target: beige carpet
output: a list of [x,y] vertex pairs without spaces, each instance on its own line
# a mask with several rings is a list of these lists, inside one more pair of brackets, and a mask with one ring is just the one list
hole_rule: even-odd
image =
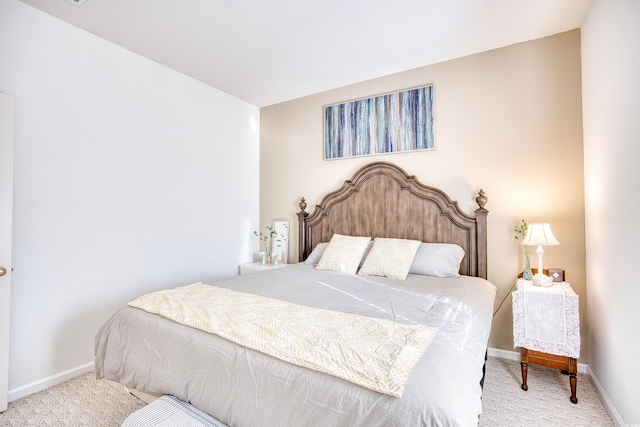
[[533,365],[529,365],[527,381],[528,391],[521,390],[521,371],[519,362],[501,358],[488,358],[483,395],[483,413],[480,419],[480,427],[500,427],[504,426],[533,427],[546,427],[567,426],[576,427],[589,426],[606,427],[615,425],[606,412],[594,385],[587,374],[578,374],[576,395],[578,399],[578,404],[571,403],[569,399],[571,393],[568,375],[564,375],[558,370]]
[[147,405],[126,391],[122,385],[104,380],[96,380],[93,372],[80,376],[59,385],[9,403],[7,411],[0,413],[0,427],[42,427],[46,426],[59,427],[118,427],[129,414]]
[[[569,401],[570,390],[568,377],[555,370],[530,365],[528,379],[529,391],[520,390],[520,366],[518,362],[499,358],[490,358],[488,362],[483,399],[484,412],[480,420],[480,427],[520,426],[550,427],[561,426],[615,426],[608,416],[587,374],[578,374],[577,406]],[[95,379],[92,372],[43,391],[10,403],[8,410],[0,415],[0,427],[38,427],[42,426],[65,427],[118,427],[127,415],[144,406],[143,402],[126,392],[123,386],[107,381]]]

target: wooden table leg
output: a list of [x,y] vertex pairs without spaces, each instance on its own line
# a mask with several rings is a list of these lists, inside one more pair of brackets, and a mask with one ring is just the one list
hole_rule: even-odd
[[571,394],[570,401],[575,404],[577,404],[576,390],[577,386],[577,358],[569,358],[569,370],[570,382]]
[[527,382],[528,366],[530,363],[555,369],[560,369],[563,374],[568,374],[570,383],[571,392],[570,401],[575,404],[579,401],[576,396],[577,382],[577,359],[564,356],[549,354],[524,348],[520,348],[520,358],[522,377],[522,384],[521,388],[526,392],[528,389]]
[[522,383],[521,387],[524,391],[528,391],[527,381],[528,367],[529,358],[528,355],[528,350],[525,348],[521,348],[520,361],[521,365]]

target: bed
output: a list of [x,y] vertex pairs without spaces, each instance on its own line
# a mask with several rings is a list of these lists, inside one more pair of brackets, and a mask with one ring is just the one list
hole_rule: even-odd
[[[173,395],[232,427],[284,425],[327,426],[476,426],[482,409],[481,400],[484,367],[496,287],[487,281],[486,238],[487,224],[486,197],[481,189],[476,199],[478,206],[472,216],[466,213],[442,191],[424,185],[397,166],[386,162],[373,162],[361,168],[337,190],[327,194],[311,213],[307,213],[304,198],[300,203],[298,237],[300,262],[287,267],[256,274],[238,276],[205,285],[191,284],[249,298],[267,298],[277,304],[289,304],[295,309],[334,313],[336,318],[346,317],[433,332],[409,369],[398,394],[395,377],[391,379],[396,395],[382,392],[326,371],[283,360],[249,346],[237,344],[224,334],[216,335],[130,305],[119,310],[105,323],[96,336],[96,376],[121,383],[128,387],[156,396]],[[369,261],[379,255],[377,240],[398,243],[417,241],[408,275],[373,275]],[[325,268],[337,234],[347,239],[362,237],[374,239],[363,251],[356,275]],[[454,245],[462,249],[454,275],[434,264],[431,250]],[[347,327],[345,334],[356,339],[367,334],[355,327]],[[372,274],[358,274],[364,269]]]

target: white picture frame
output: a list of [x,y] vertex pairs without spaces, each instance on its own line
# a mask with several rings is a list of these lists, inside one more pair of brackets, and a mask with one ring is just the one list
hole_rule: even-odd
[[276,232],[276,236],[273,239],[272,246],[272,256],[276,256],[279,263],[287,263],[288,259],[289,226],[290,222],[289,218],[274,218],[272,221],[272,229]]

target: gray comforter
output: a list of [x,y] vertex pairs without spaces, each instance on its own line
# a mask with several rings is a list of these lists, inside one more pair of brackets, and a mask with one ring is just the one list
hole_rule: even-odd
[[232,427],[284,425],[297,426],[475,426],[482,408],[480,380],[491,323],[495,286],[486,280],[471,277],[443,278],[409,275],[406,281],[380,277],[351,275],[315,270],[311,265],[297,264],[282,269],[230,278],[210,284],[310,306],[392,320],[403,323],[419,323],[436,327],[439,331],[410,374],[402,397],[398,398],[378,393],[327,374],[292,365],[250,349],[244,348],[216,336],[131,307],[121,309],[101,328],[96,337],[96,375],[154,395],[170,394],[190,403]]

